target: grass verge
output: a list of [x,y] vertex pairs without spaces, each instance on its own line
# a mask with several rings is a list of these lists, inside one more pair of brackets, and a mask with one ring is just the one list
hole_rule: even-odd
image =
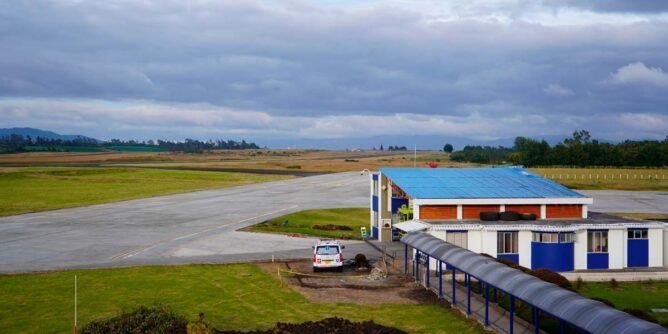
[[79,167],[45,167],[29,168],[0,168],[0,216],[94,204],[214,188],[225,187],[289,178],[285,176],[214,172],[184,171],[133,168]]
[[532,171],[567,187],[584,190],[630,190],[637,191],[646,190],[661,191],[668,190],[668,169],[643,169],[621,168],[531,168]]
[[73,275],[78,274],[79,286],[79,297],[78,310],[80,324],[116,315],[123,310],[131,310],[143,305],[163,305],[195,321],[199,312],[204,312],[207,320],[215,327],[222,330],[236,329],[243,330],[253,330],[271,328],[277,321],[297,323],[336,316],[355,321],[372,320],[380,324],[395,327],[413,333],[483,333],[481,327],[466,320],[454,311],[435,305],[399,305],[389,304],[373,306],[350,304],[312,304],[298,293],[281,285],[278,280],[251,264],[211,265],[157,266],[111,269],[78,270],[38,274],[0,275],[0,328],[9,333],[65,333],[72,330],[73,316]]
[[[281,233],[286,234],[300,234],[328,238],[351,239],[361,239],[361,235],[360,228],[369,226],[370,213],[368,208],[338,208],[331,209],[306,210],[278,217],[250,227],[246,230],[257,232]],[[337,225],[346,228],[350,228],[350,230],[326,230],[317,228],[320,225]],[[287,225],[283,224],[287,221]]]
[[653,316],[664,326],[668,326],[668,313],[657,313],[651,312],[650,308],[668,308],[668,281],[645,281],[641,282],[618,282],[616,288],[613,288],[609,282],[586,282],[578,292],[584,296],[603,298],[610,301],[619,309],[639,309],[648,312]]

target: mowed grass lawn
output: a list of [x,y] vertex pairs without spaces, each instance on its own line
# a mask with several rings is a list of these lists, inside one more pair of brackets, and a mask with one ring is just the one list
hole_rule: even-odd
[[218,329],[256,330],[270,328],[278,321],[295,323],[337,316],[356,321],[371,320],[384,325],[396,327],[412,333],[482,333],[481,327],[467,320],[454,311],[435,305],[400,305],[312,304],[301,295],[287,287],[281,286],[279,280],[251,264],[225,265],[158,266],[110,269],[78,270],[38,274],[0,275],[0,327],[3,333],[66,333],[72,330],[74,306],[73,301],[73,287],[74,275],[78,274],[78,306],[79,324],[83,325],[93,320],[113,316],[123,310],[131,310],[141,305],[163,305],[195,321],[199,312],[204,312],[207,320]]
[[130,168],[82,167],[49,167],[29,168],[0,168],[0,216],[102,203],[198,190],[247,184],[289,178],[285,176],[216,172],[184,171]]
[[[649,312],[651,308],[668,308],[668,281],[646,281],[642,282],[618,282],[618,288],[613,289],[609,282],[586,282],[579,291],[582,295],[589,297],[597,297],[606,299],[610,301],[619,309],[627,309],[625,308],[640,309]],[[661,323],[665,326],[668,326],[668,313],[650,313]]]
[[[299,234],[329,238],[352,239],[361,239],[361,227],[369,228],[370,212],[368,208],[337,208],[330,209],[306,210],[278,217],[262,223],[249,227],[248,230],[258,232],[282,233],[293,234]],[[316,225],[336,225],[349,227],[352,230],[328,230],[318,229],[314,227]],[[285,221],[287,221],[287,225],[283,226]]]
[[668,169],[664,168],[660,169],[606,168],[531,168],[532,171],[554,181],[571,188],[587,190],[609,189],[614,190],[646,190],[663,191],[668,190]]

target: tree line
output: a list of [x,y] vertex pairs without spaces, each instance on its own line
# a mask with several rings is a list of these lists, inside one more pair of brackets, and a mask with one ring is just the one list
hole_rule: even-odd
[[646,140],[638,141],[628,140],[618,143],[608,143],[593,139],[587,130],[574,131],[572,136],[553,146],[543,140],[537,140],[525,137],[516,137],[513,147],[467,146],[462,150],[453,152],[450,157],[453,161],[490,164],[509,163],[528,167],[545,166],[575,166],[579,167],[592,166],[604,166],[657,167],[668,166],[668,136],[663,141],[653,140]]
[[109,141],[103,142],[91,138],[81,137],[66,140],[60,139],[24,136],[15,134],[0,137],[0,153],[12,153],[30,151],[67,151],[69,147],[91,147],[95,148],[118,147],[140,147],[144,146],[157,147],[167,151],[196,153],[208,150],[223,149],[237,150],[244,149],[259,149],[260,147],[252,142],[228,140],[214,140],[202,141],[189,138],[183,141],[155,140],[144,141],[113,139]]

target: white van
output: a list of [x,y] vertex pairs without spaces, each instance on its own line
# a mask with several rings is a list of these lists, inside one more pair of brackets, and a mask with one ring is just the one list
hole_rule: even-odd
[[336,240],[321,240],[313,247],[313,271],[316,272],[321,269],[330,268],[335,268],[342,273],[343,269],[343,249],[346,247]]

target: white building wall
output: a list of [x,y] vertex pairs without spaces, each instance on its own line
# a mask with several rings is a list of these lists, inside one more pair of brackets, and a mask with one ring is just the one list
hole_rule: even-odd
[[663,247],[664,245],[663,254],[663,266],[668,268],[668,225],[663,231]]
[[420,219],[420,205],[415,203],[415,200],[413,203],[413,219],[418,220]]
[[497,231],[481,231],[482,237],[482,249],[481,253],[485,253],[496,258],[497,254]]
[[444,230],[436,230],[430,229],[429,234],[430,234],[444,241],[446,241],[446,233],[448,233]]
[[622,240],[623,247],[622,256],[623,268],[627,268],[628,266],[628,230],[624,230],[623,233],[623,242]]
[[624,250],[626,246],[624,242],[624,236],[626,233],[626,229],[610,229],[608,232],[608,243],[609,269],[620,269],[624,267]]
[[531,268],[531,261],[532,251],[531,253],[532,231],[518,231],[518,241],[519,261],[519,265],[527,268]]
[[665,234],[663,229],[648,229],[648,242],[649,254],[648,263],[649,267],[660,267],[664,265],[664,242]]
[[574,245],[574,270],[582,270],[587,269],[587,230],[576,231],[576,239]]
[[477,230],[469,230],[468,233],[468,239],[467,241],[468,249],[476,253],[481,253],[482,251],[482,243],[483,245],[482,234],[484,232]]

